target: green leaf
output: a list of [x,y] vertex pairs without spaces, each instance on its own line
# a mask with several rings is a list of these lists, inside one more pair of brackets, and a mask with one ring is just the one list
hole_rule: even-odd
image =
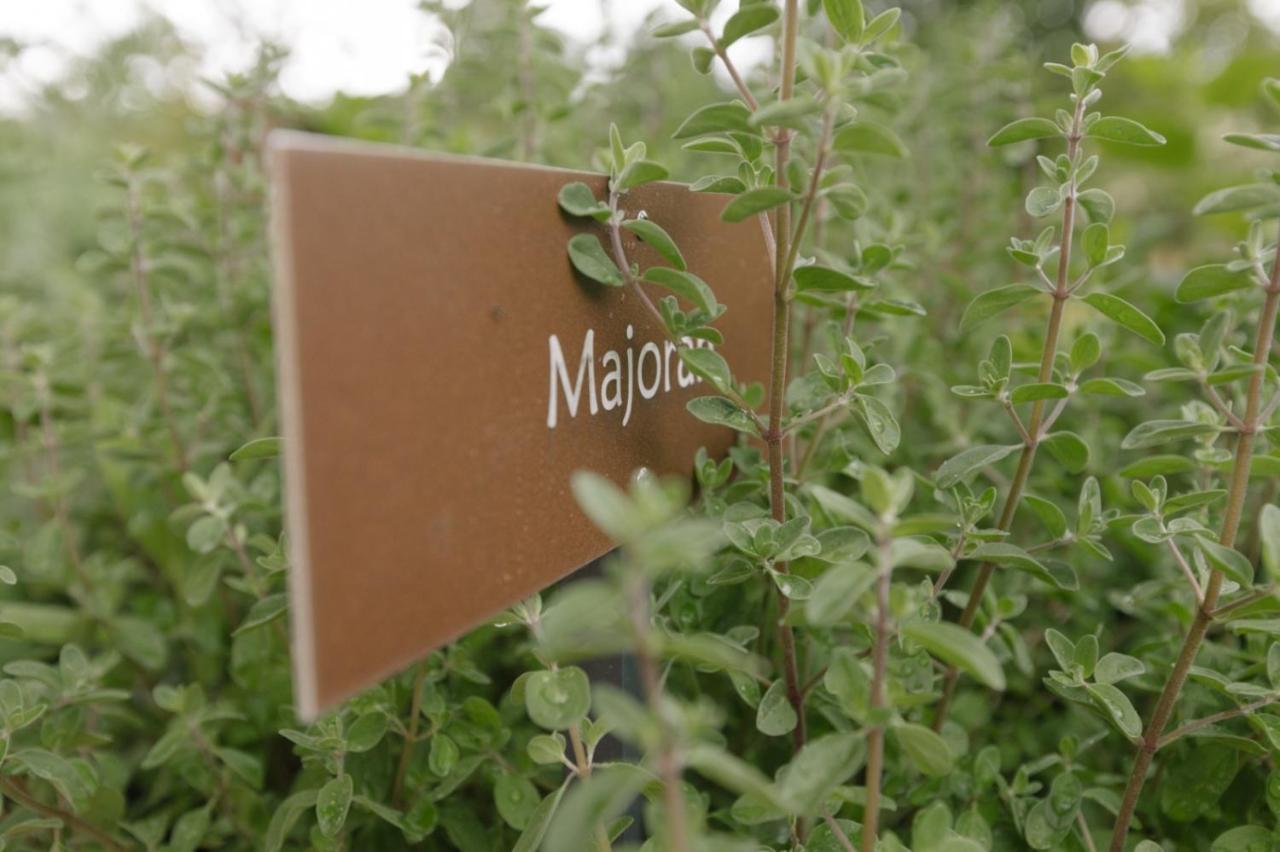
[[859,733],[832,733],[815,739],[805,745],[790,762],[778,772],[778,787],[784,801],[790,805],[791,813],[800,816],[811,816],[821,811],[832,792],[860,769],[863,762],[863,735]]
[[719,43],[722,48],[726,48],[740,39],[768,26],[778,19],[780,13],[776,6],[769,4],[743,5],[726,23],[722,34]]
[[733,223],[740,222],[755,214],[763,212],[791,201],[794,195],[787,189],[775,186],[768,186],[750,190],[733,197],[721,213],[722,220]]
[[876,572],[864,562],[850,562],[834,565],[817,578],[813,593],[805,602],[805,614],[810,623],[820,626],[833,625],[843,620],[857,603],[859,599],[875,582]]
[[1137,146],[1159,146],[1166,144],[1166,139],[1161,135],[1130,119],[1117,116],[1103,116],[1088,126],[1087,136]]
[[41,748],[23,748],[9,754],[6,761],[9,771],[21,772],[46,781],[53,785],[65,799],[80,806],[93,792],[85,778],[77,769],[75,764],[58,754]]
[[1098,336],[1089,332],[1079,336],[1075,341],[1070,352],[1069,359],[1072,371],[1076,373],[1082,372],[1097,362],[1101,354],[1101,345]]
[[1025,284],[1012,284],[987,291],[976,297],[965,310],[960,323],[960,331],[966,331],[978,324],[1042,293],[1038,288]]
[[235,776],[255,790],[261,788],[263,784],[265,771],[262,757],[256,754],[252,754],[233,748],[218,747],[213,749],[215,756],[225,764]]
[[1280,204],[1280,185],[1272,183],[1256,183],[1225,188],[1209,194],[1200,200],[1193,209],[1194,214],[1199,215],[1240,211]]
[[1056,211],[1062,204],[1064,200],[1061,190],[1056,187],[1041,186],[1031,190],[1027,196],[1024,205],[1028,214],[1037,218],[1046,216]]
[[710,349],[700,348],[682,348],[679,353],[682,360],[691,371],[709,381],[718,389],[724,391],[733,388],[734,384],[729,366],[725,359],[716,352]]
[[1114,199],[1105,191],[1097,188],[1092,188],[1077,193],[1077,204],[1086,211],[1091,221],[1096,222],[1108,222],[1112,219],[1115,209]]
[[917,724],[901,722],[892,726],[891,730],[899,745],[910,761],[922,774],[933,777],[943,777],[950,773],[954,766],[954,757],[949,746],[944,738],[927,727]]
[[361,753],[371,750],[381,741],[388,728],[388,721],[385,712],[372,711],[361,715],[355,719],[345,732],[346,748],[348,752]]
[[865,26],[865,14],[861,0],[823,0],[823,6],[828,19],[838,34],[846,41],[857,41],[863,33]]
[[701,421],[717,425],[727,426],[736,430],[757,435],[757,430],[746,411],[730,400],[723,397],[711,396],[694,398],[688,402],[686,407],[691,414]]
[[531,823],[541,802],[537,789],[528,778],[508,772],[504,772],[498,775],[493,788],[493,800],[500,817],[513,829],[522,831]]
[[891,7],[872,18],[867,24],[860,39],[863,44],[869,43],[888,31],[899,21],[901,14],[901,9],[897,7]]
[[1273,849],[1275,840],[1273,832],[1265,827],[1254,825],[1242,825],[1228,830],[1216,837],[1209,848],[1209,852],[1257,852]]
[[571,487],[578,504],[595,525],[616,539],[624,538],[630,528],[630,519],[634,511],[627,496],[620,488],[607,478],[590,471],[576,471],[571,478]]
[[749,123],[754,127],[780,126],[801,129],[805,126],[804,120],[822,110],[822,103],[814,98],[801,95],[784,100],[774,101],[760,106],[751,116]]
[[336,837],[345,824],[353,796],[353,780],[350,775],[345,774],[340,777],[332,779],[320,789],[315,805],[317,824],[322,834],[327,837]]
[[1021,501],[1020,505],[1025,506],[1039,518],[1054,539],[1062,538],[1068,530],[1067,518],[1061,509],[1051,501],[1029,494],[1024,494]]
[[682,123],[673,135],[673,139],[684,139],[714,133],[734,131],[750,132],[751,128],[749,124],[750,110],[739,101],[732,101],[707,105],[694,112]]
[[544,670],[532,673],[525,682],[525,705],[530,719],[541,727],[550,730],[564,730],[581,721],[589,711],[591,702],[590,683],[586,672],[575,666],[567,666],[554,671]]
[[616,188],[625,191],[650,183],[666,179],[669,175],[668,169],[660,164],[649,160],[637,160],[627,164],[619,175],[616,182]]
[[1246,587],[1252,584],[1254,572],[1252,563],[1243,553],[1206,538],[1196,538],[1196,544],[1211,567],[1221,572],[1230,579]]
[[563,186],[559,192],[557,200],[560,207],[570,215],[580,217],[590,217],[600,221],[607,220],[611,212],[608,205],[595,197],[594,193],[586,183],[575,181]]
[[512,848],[512,852],[535,852],[541,845],[562,798],[570,783],[570,779],[566,779],[556,790],[544,797],[528,818],[525,829]]
[[1128,698],[1117,688],[1109,683],[1086,683],[1085,688],[1093,702],[1124,735],[1133,741],[1143,733],[1141,720]]
[[841,292],[874,289],[874,283],[835,269],[815,264],[797,267],[792,274],[800,291]]
[[729,790],[738,794],[752,797],[780,811],[789,811],[793,804],[784,799],[780,790],[753,765],[721,748],[705,743],[700,743],[689,748],[686,759],[689,767]]
[[757,709],[756,726],[759,731],[767,736],[782,736],[792,731],[796,726],[798,719],[796,712],[789,700],[784,681],[779,679],[771,684],[762,697]]
[[1016,120],[1006,125],[988,139],[987,144],[992,147],[997,147],[1034,139],[1061,136],[1063,131],[1053,122],[1044,118],[1033,117]]
[[686,263],[678,247],[666,231],[650,219],[635,219],[622,222],[623,228],[634,233],[644,242],[653,248],[661,256],[679,270],[687,269]]
[[1121,378],[1107,378],[1089,379],[1079,385],[1079,392],[1084,395],[1096,395],[1137,397],[1145,395],[1145,389],[1133,382]]
[[275,808],[263,839],[264,852],[280,852],[294,826],[303,813],[317,803],[319,790],[311,789],[298,792],[290,796]]
[[1084,297],[1083,301],[1121,326],[1154,344],[1163,346],[1165,342],[1165,335],[1150,318],[1130,303],[1114,295],[1101,292],[1094,292]]
[[1003,691],[1005,687],[1005,678],[999,661],[989,648],[975,635],[956,625],[949,623],[916,622],[906,623],[902,628],[903,635],[918,644],[935,657],[970,674],[980,682],[994,690]]
[[940,488],[948,489],[958,484],[969,476],[981,469],[997,462],[1020,449],[1022,445],[980,445],[968,448],[945,462],[938,470],[935,476],[935,481]]
[[696,31],[700,28],[700,21],[696,18],[690,18],[688,19],[664,24],[658,27],[651,33],[653,37],[661,39],[675,37]]
[[625,282],[623,274],[606,253],[598,238],[592,234],[577,234],[568,242],[568,251],[573,266],[582,274],[592,280],[611,286],[623,286]]
[[1069,392],[1065,386],[1053,383],[1029,383],[1015,388],[1010,395],[1010,399],[1014,404],[1053,399],[1063,399],[1069,396]]
[[908,152],[905,146],[892,131],[881,125],[865,121],[859,121],[843,127],[835,136],[834,147],[845,154],[868,154],[899,158],[907,157]]
[[1069,473],[1079,473],[1087,467],[1090,455],[1088,446],[1077,434],[1067,431],[1062,431],[1049,434],[1040,442]]
[[277,593],[265,597],[255,602],[242,622],[233,632],[233,636],[242,634],[265,625],[284,615],[288,607],[288,596],[284,593]]
[[719,306],[714,294],[705,281],[695,274],[686,271],[664,267],[650,267],[644,274],[644,280],[662,287],[684,299],[695,307],[713,316],[717,314]]
[[[1160,786],[1160,810],[1172,821],[1188,823],[1217,810],[1217,806],[1237,775],[1240,763],[1237,753],[1231,749],[1209,746],[1179,749],[1168,757],[1162,770],[1164,777]],[[1266,844],[1257,848],[1270,851],[1272,844],[1269,838]],[[1218,850],[1217,841],[1211,850]]]
[[1086,228],[1083,237],[1083,244],[1088,261],[1093,267],[1103,263],[1107,256],[1109,245],[1109,226],[1102,222],[1094,222]]
[[1233,133],[1224,135],[1223,139],[1229,143],[1243,147],[1274,152],[1280,152],[1280,135],[1274,134]]
[[1280,507],[1268,502],[1262,509],[1258,519],[1261,548],[1261,560],[1268,577],[1280,576]]
[[[1121,449],[1138,449],[1182,439],[1218,433],[1221,427],[1206,423],[1180,420],[1157,420],[1143,423],[1133,428],[1121,442]],[[1152,475],[1148,473],[1128,473],[1126,468],[1126,475],[1135,476]]]
[[1013,544],[1005,542],[983,542],[967,558],[1015,569],[1035,577],[1058,588],[1072,590],[1078,588],[1078,582],[1069,568],[1056,573],[1029,553]]
[[236,461],[278,457],[282,451],[282,437],[263,437],[248,442],[229,455],[229,460]]
[[1109,684],[1140,675],[1146,671],[1145,664],[1134,657],[1119,653],[1112,652],[1105,655],[1099,660],[1094,668],[1093,677],[1099,683]]
[[1179,284],[1175,292],[1175,298],[1180,302],[1187,303],[1215,297],[1227,293],[1249,288],[1253,283],[1250,274],[1244,270],[1234,270],[1223,264],[1212,264],[1195,268],[1189,271]]
[[196,520],[187,530],[186,540],[190,548],[197,553],[206,554],[211,552],[224,542],[228,530],[226,522],[223,518],[213,515],[204,515]]

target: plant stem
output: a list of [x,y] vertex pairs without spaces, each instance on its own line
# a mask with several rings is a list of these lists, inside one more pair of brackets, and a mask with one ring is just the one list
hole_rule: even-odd
[[658,718],[661,737],[657,755],[658,773],[662,783],[665,809],[666,852],[689,852],[685,805],[681,784],[681,764],[663,702],[662,686],[657,663],[652,651],[648,582],[636,576],[628,585],[630,611],[638,664],[645,695],[651,711]]
[[405,740],[399,759],[392,790],[392,804],[398,808],[402,806],[404,782],[411,759],[412,753],[417,744],[420,722],[421,695],[427,672],[427,663],[421,660],[414,668],[413,693],[411,697],[409,726],[405,736]]
[[126,210],[131,239],[130,264],[141,317],[143,342],[148,360],[151,365],[155,383],[158,403],[169,434],[180,472],[185,473],[189,467],[186,448],[178,430],[169,395],[168,375],[164,363],[166,356],[165,347],[154,331],[154,316],[147,272],[147,266],[142,247],[142,221],[135,178],[130,177],[126,195]]
[[[41,439],[46,458],[46,471],[49,478],[56,481],[60,475],[60,448],[53,420],[51,392],[48,381],[42,374],[38,378],[36,389],[39,400],[39,419],[41,431]],[[76,530],[71,518],[67,494],[61,492],[50,500],[52,513],[63,535],[65,549],[74,571],[86,594],[90,591],[91,585],[76,541]]]
[[1172,536],[1166,542],[1168,546],[1194,593],[1196,598],[1197,605],[1202,605],[1204,598],[1204,593],[1193,571]]
[[1253,591],[1229,603],[1217,608],[1211,612],[1211,617],[1217,621],[1231,612],[1270,596],[1274,593],[1276,587],[1269,585]]
[[[625,281],[666,336],[678,348],[688,348],[688,342],[677,338],[668,327],[661,313],[643,287],[643,282],[632,273],[630,263],[622,239],[621,231],[622,215],[620,205],[620,193],[611,186],[609,190],[609,205],[611,214],[608,227],[612,254],[615,264],[623,274]],[[751,408],[736,388],[728,387],[719,389],[738,405],[761,433],[765,431],[764,425],[758,414]]]
[[[784,204],[776,208],[774,219],[775,272],[768,424],[764,437],[767,445],[770,482],[770,505],[772,518],[779,523],[785,522],[784,462],[782,421],[789,354],[788,340],[791,304],[787,289],[790,278],[788,259],[792,257],[790,204]],[[787,597],[779,592],[778,607],[778,635],[782,653],[787,696],[797,715],[797,724],[793,732],[793,740],[797,752],[807,740],[803,693],[800,687],[794,632],[786,622],[790,603]],[[787,0],[782,43],[782,76],[779,101],[789,100],[793,94],[796,69],[796,45],[798,30],[798,0]],[[789,189],[787,167],[790,157],[791,130],[780,128],[775,139],[775,183],[780,188]],[[779,563],[774,567],[782,573],[789,572],[786,563]]]
[[[1110,846],[1111,852],[1123,852],[1126,838],[1151,763],[1171,714],[1211,622],[1223,582],[1223,574],[1212,569],[1204,594],[1174,665],[1143,736],[1118,813]],[[1227,502],[1219,537],[1220,545],[1233,548],[1246,500],[1255,439],[1261,420],[1261,394],[1266,364],[1274,341],[1277,310],[1280,306],[1280,254],[1274,260],[1255,340],[1253,362],[1257,368],[1251,375],[1248,386],[1244,422],[1236,440],[1235,455]]]
[[[881,529],[878,537],[879,553],[877,589],[877,604],[873,651],[873,674],[869,701],[870,715],[875,717],[884,705],[884,693],[889,637],[888,624],[892,568],[891,551],[892,535],[887,526]],[[865,783],[866,791],[861,842],[861,852],[873,852],[876,846],[881,798],[885,726],[878,722],[867,734],[868,748]]]
[[48,805],[35,798],[25,787],[19,779],[12,777],[0,778],[0,792],[12,799],[22,806],[42,816],[61,820],[69,829],[91,836],[107,850],[122,850],[126,848],[105,830],[81,818],[72,812],[54,805]]
[[[1072,251],[1077,189],[1074,174],[1064,201],[1057,272],[1052,306],[1045,335],[1037,381],[1044,384],[1051,381],[1065,304],[1069,298],[1069,268]],[[1023,492],[1025,488],[1042,434],[1045,400],[1038,400],[1033,403],[1029,422],[1026,429],[1031,441],[1025,443],[999,519],[998,530],[1010,531]],[[995,567],[993,563],[984,563],[979,569],[958,624],[966,629],[971,628]],[[932,728],[940,730],[945,721],[958,679],[958,669],[952,666],[946,670],[942,695],[935,712]],[[1067,148],[1067,156],[1074,163],[1079,148],[1084,110],[1083,98],[1077,98]]]
[[1077,811],[1077,823],[1079,831],[1088,852],[1097,852],[1097,848],[1090,832],[1082,808]]
[[705,35],[715,53],[722,63],[733,82],[738,92],[742,97],[751,111],[758,109],[758,102],[746,84],[744,79],[724,48],[711,30],[708,22],[704,19],[700,21],[700,29]]
[[231,178],[225,170],[219,170],[215,177],[215,189],[217,200],[217,241],[215,253],[217,258],[217,282],[216,293],[227,324],[234,328],[235,349],[252,424],[256,426],[261,422],[262,414],[253,378],[254,367],[248,340],[241,325],[234,315],[234,302],[231,288],[235,278],[236,260],[234,252],[234,243],[229,227],[231,205],[230,190]]
[[1190,722],[1175,729],[1161,738],[1158,744],[1158,748],[1163,748],[1180,738],[1215,723],[1246,715],[1258,709],[1280,701],[1280,695],[1270,695],[1252,702],[1199,719]]
[[823,811],[823,818],[830,831],[845,852],[856,852],[855,848],[850,840],[839,824],[832,815],[827,811]]

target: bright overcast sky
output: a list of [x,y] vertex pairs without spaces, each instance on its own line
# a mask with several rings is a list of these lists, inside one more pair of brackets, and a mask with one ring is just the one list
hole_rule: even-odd
[[[355,94],[376,94],[400,90],[410,73],[431,69],[427,49],[432,22],[418,10],[414,0],[101,0],[0,0],[0,35],[32,46],[8,73],[0,73],[0,111],[18,108],[32,87],[57,80],[69,54],[86,54],[103,40],[127,32],[149,8],[171,19],[186,37],[205,46],[208,75],[243,67],[253,55],[255,36],[267,36],[290,47],[291,56],[280,81],[287,95],[304,100],[321,100],[339,90]],[[1161,51],[1186,23],[1186,0],[1095,0],[1087,9],[1084,22],[1092,37],[1107,41],[1130,40],[1138,50]],[[671,0],[544,0],[548,8],[539,20],[582,42],[590,41],[602,32],[606,7],[617,33],[631,32],[654,8],[667,7],[673,17],[683,14]],[[1280,28],[1280,0],[1244,0],[1246,7],[1271,27]],[[733,47],[739,61],[748,65],[769,55],[765,40],[746,39]],[[723,3],[725,14],[736,4]]]
[[[85,54],[106,39],[126,33],[149,8],[172,20],[186,37],[204,46],[209,73],[243,67],[253,55],[255,36],[266,36],[288,46],[292,52],[281,81],[286,94],[305,100],[323,99],[338,90],[356,94],[377,94],[402,89],[410,72],[421,72],[432,67],[427,51],[432,23],[411,0],[129,0],[0,0],[0,37],[12,37],[35,48],[26,50],[13,73],[0,75],[0,109],[13,109],[31,85],[56,80],[69,54]],[[551,0],[539,21],[562,31],[571,38],[584,42],[596,38],[604,28],[604,5],[598,0]],[[651,10],[666,5],[674,17],[682,11],[670,0],[611,0],[607,4],[616,32],[632,32]]]

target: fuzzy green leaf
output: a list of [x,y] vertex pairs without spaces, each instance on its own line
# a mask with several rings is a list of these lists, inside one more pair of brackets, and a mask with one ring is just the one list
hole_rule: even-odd
[[790,191],[781,187],[769,186],[750,190],[734,197],[721,213],[722,220],[733,223],[740,222],[751,216],[790,202],[794,196]]
[[1021,448],[1020,444],[1012,445],[980,445],[968,448],[945,462],[937,471],[935,479],[939,487],[946,489],[954,486],[981,469],[997,462]]
[[986,291],[975,298],[966,308],[960,322],[960,331],[966,331],[978,324],[1042,293],[1038,288],[1025,284],[1013,284]]
[[1167,140],[1161,134],[1154,132],[1134,120],[1117,116],[1104,116],[1093,122],[1087,130],[1087,136],[1135,146],[1163,146]]
[[1198,538],[1195,543],[1212,569],[1220,571],[1230,579],[1246,587],[1252,584],[1254,573],[1253,565],[1245,555],[1236,550],[1206,538]]
[[907,148],[893,132],[885,127],[871,122],[859,121],[842,128],[836,135],[834,145],[837,150],[847,154],[867,154],[899,158],[905,158],[908,154]]
[[1062,130],[1053,122],[1044,118],[1033,117],[1016,120],[1006,125],[989,138],[986,145],[996,147],[1034,139],[1062,136]]
[[1234,270],[1223,264],[1212,264],[1194,268],[1187,273],[1179,284],[1175,292],[1175,298],[1180,302],[1187,303],[1215,297],[1227,293],[1249,288],[1253,282],[1248,272],[1244,270]]
[[742,6],[726,23],[719,42],[721,48],[726,48],[740,39],[749,35],[770,25],[777,20],[780,14],[778,8],[770,4],[755,4]]
[[875,283],[832,268],[818,265],[808,265],[795,268],[793,275],[798,288],[802,291],[840,292],[874,289]]
[[708,134],[733,131],[750,132],[751,128],[749,124],[750,110],[739,101],[731,101],[704,106],[693,113],[682,123],[673,135],[674,139],[684,139]]
[[658,225],[649,219],[627,220],[621,224],[623,228],[634,233],[644,242],[649,245],[678,270],[683,270],[687,269],[686,263],[678,247],[668,233]]
[[985,643],[972,633],[956,625],[944,622],[937,623],[915,621],[902,626],[902,634],[922,647],[935,657],[966,672],[991,689],[1003,691],[1005,687],[1005,678],[999,661]]
[[718,309],[718,303],[710,287],[698,276],[685,270],[662,267],[651,267],[644,273],[644,280],[664,288],[711,315],[715,315]]
[[1158,326],[1145,314],[1127,301],[1108,293],[1095,292],[1084,297],[1083,301],[1121,326],[1154,344],[1164,346],[1165,336]]
[[590,279],[609,286],[623,286],[625,280],[622,273],[605,251],[598,238],[592,234],[577,234],[569,241],[568,250],[572,264],[580,273]]

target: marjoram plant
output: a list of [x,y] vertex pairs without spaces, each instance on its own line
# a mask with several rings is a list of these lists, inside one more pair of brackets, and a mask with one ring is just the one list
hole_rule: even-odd
[[[0,300],[1,451],[14,499],[3,504],[0,564],[0,849],[516,850],[520,852],[1002,852],[1021,849],[1250,852],[1280,848],[1280,595],[1280,459],[1272,436],[1280,389],[1273,361],[1280,296],[1280,170],[1261,164],[1280,150],[1276,134],[1228,134],[1257,179],[1208,194],[1193,211],[1220,217],[1162,233],[1152,209],[1182,223],[1170,185],[1133,159],[1166,145],[1161,133],[1105,107],[1101,84],[1131,112],[1150,59],[1080,43],[1044,77],[1067,90],[1046,102],[1026,72],[1040,52],[1016,6],[949,11],[916,2],[873,10],[861,0],[676,0],[602,82],[524,0],[429,1],[445,76],[415,75],[402,95],[305,107],[279,93],[283,51],[266,46],[248,71],[208,85],[216,104],[122,146],[101,174],[96,233],[67,237],[73,261]],[[640,470],[624,484],[581,470],[570,483],[585,515],[618,545],[598,570],[527,600],[309,725],[299,724],[290,699],[287,576],[271,358],[263,137],[279,124],[607,172],[606,190],[568,181],[545,208],[578,224],[567,260],[603,299],[624,295],[712,392],[689,402],[689,415],[737,434],[724,459],[700,450],[687,477]],[[632,191],[673,176],[720,200],[723,220],[756,230],[767,247],[772,320],[733,347],[769,353],[767,376],[746,376],[724,355],[723,304],[664,224],[642,212]],[[146,87],[111,86],[118,57],[85,74],[102,103],[134,103]],[[747,69],[732,46],[745,38],[773,44],[769,62]],[[1228,260],[1212,223],[1240,238]],[[1280,108],[1280,82],[1267,80],[1264,95]],[[179,49],[161,32],[155,54]],[[50,115],[76,99],[48,98]]]

